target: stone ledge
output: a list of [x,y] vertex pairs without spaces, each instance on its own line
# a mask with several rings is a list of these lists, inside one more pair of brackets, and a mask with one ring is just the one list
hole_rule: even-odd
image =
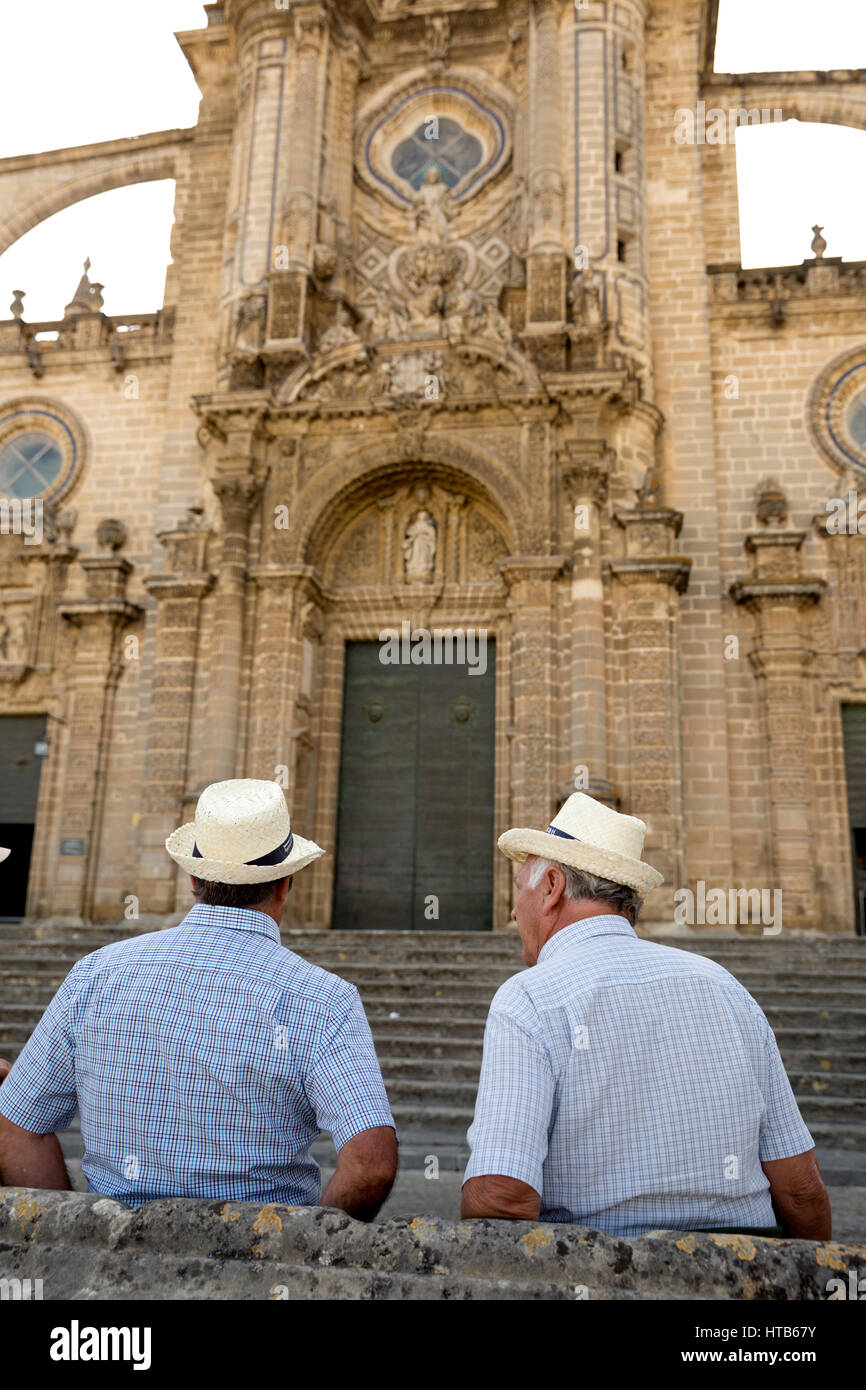
[[134,1209],[100,1195],[0,1188],[0,1278],[42,1279],[46,1300],[161,1299],[544,1299],[678,1299],[827,1300],[827,1282],[866,1265],[866,1246],[677,1232],[652,1232],[631,1241],[577,1226],[487,1220],[457,1223],[421,1216],[366,1226],[335,1210],[194,1199],[164,1199]]

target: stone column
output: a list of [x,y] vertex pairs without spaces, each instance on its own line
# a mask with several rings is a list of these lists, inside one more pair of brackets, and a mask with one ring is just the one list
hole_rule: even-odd
[[563,242],[564,187],[562,179],[559,27],[565,8],[560,0],[533,0],[531,27],[531,76],[529,98],[529,175],[528,180],[530,231],[527,261],[527,305],[525,337],[538,365],[550,370],[562,370],[565,365],[565,282],[566,261]]
[[622,810],[646,820],[648,828],[644,857],[664,875],[665,883],[652,893],[649,919],[673,921],[673,891],[685,882],[685,848],[681,793],[682,762],[679,705],[678,596],[687,590],[691,561],[673,552],[683,521],[682,513],[651,505],[641,505],[615,513],[615,519],[625,532],[625,557],[610,562],[610,572],[623,588],[621,618],[625,635],[628,691],[628,763]]
[[805,531],[771,529],[747,534],[744,546],[752,558],[753,576],[731,586],[732,597],[754,614],[756,622],[755,643],[749,658],[758,680],[765,729],[769,768],[769,812],[772,829],[773,884],[753,886],[782,890],[782,926],[796,930],[819,929],[815,874],[815,850],[810,765],[807,743],[812,711],[808,684],[814,656],[803,630],[802,611],[820,600],[827,586],[822,579],[802,576],[800,550],[806,535]]
[[511,557],[498,564],[508,590],[507,608],[511,616],[512,725],[513,729],[511,807],[512,825],[545,829],[557,807],[558,771],[555,720],[556,679],[554,656],[558,646],[555,640],[555,581],[563,568],[564,557]]
[[269,341],[301,344],[307,337],[309,275],[313,267],[313,256],[317,225],[318,181],[321,141],[321,87],[328,33],[324,8],[299,8],[295,20],[295,65],[292,81],[291,130],[296,134],[291,142],[288,186],[283,217],[283,241],[287,249],[287,268],[271,270],[267,336]]
[[97,895],[96,877],[98,866],[115,691],[123,669],[122,631],[142,614],[142,608],[126,600],[126,587],[133,565],[115,552],[125,540],[125,527],[118,521],[103,521],[96,530],[99,543],[112,551],[109,555],[82,559],[87,593],[83,599],[67,601],[58,608],[61,616],[77,630],[75,657],[69,675],[63,799],[60,820],[60,843],[55,850],[53,907],[59,914],[85,920],[92,916]]
[[214,580],[204,566],[209,531],[195,528],[160,533],[158,537],[166,552],[166,572],[145,578],[145,586],[156,600],[156,650],[148,729],[148,744],[139,833],[140,900],[143,912],[168,913],[174,910],[177,870],[164,849],[165,838],[180,822],[187,788],[189,736],[198,652],[201,602]]
[[296,704],[304,682],[305,666],[304,656],[305,626],[311,614],[322,602],[312,567],[303,565],[270,565],[257,568],[250,572],[259,592],[257,611],[250,738],[249,776],[279,780],[278,769],[286,768],[288,775],[284,783],[290,808],[293,802],[295,743],[297,736]]
[[205,783],[235,777],[241,702],[241,686],[246,604],[249,531],[252,512],[261,490],[261,479],[250,473],[227,473],[214,477],[213,486],[221,507],[223,527],[221,553],[217,571],[217,597],[213,625],[213,667],[208,699],[208,722],[211,741]]
[[564,797],[579,789],[614,806],[616,798],[612,783],[608,780],[604,600],[600,528],[600,510],[606,500],[611,467],[615,454],[602,439],[580,439],[565,446],[563,478],[573,510],[574,522],[571,585],[572,696],[571,743],[574,766],[587,768],[587,781],[575,782],[576,773],[563,790]]

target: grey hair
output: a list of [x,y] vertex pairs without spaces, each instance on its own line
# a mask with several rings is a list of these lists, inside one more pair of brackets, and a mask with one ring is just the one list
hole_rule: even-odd
[[641,894],[636,890],[567,865],[536,857],[531,867],[529,877],[529,887],[536,887],[547,870],[552,867],[560,869],[565,877],[565,896],[569,901],[588,900],[597,901],[610,906],[617,914],[625,917],[633,926],[636,922],[643,902]]

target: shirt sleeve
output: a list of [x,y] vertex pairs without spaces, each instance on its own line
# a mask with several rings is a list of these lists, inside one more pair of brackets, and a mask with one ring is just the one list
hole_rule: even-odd
[[358,991],[352,986],[352,995],[347,1012],[335,1031],[325,1041],[313,1061],[306,1089],[321,1129],[331,1132],[337,1150],[363,1130],[381,1126],[390,1126],[396,1130],[369,1026]]
[[549,1130],[555,1095],[555,1077],[546,1054],[527,1030],[509,1015],[498,1010],[490,1010],[485,1031],[482,1066],[474,1118],[467,1137],[471,1152],[463,1180],[485,1175],[502,1175],[524,1182],[543,1195],[543,1166],[547,1155]]
[[783,1063],[774,1034],[765,1016],[761,1013],[767,1062],[767,1079],[764,1094],[766,1110],[759,1141],[759,1158],[761,1162],[787,1158],[807,1152],[815,1147],[815,1142],[802,1118]]
[[0,1115],[33,1134],[48,1134],[69,1126],[76,1112],[75,1045],[71,1013],[77,997],[77,972],[75,966],[52,1000],[0,1089]]

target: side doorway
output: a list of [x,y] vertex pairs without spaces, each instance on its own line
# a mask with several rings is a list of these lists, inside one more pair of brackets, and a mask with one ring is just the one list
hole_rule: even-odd
[[25,912],[46,727],[45,715],[30,716],[0,715],[0,843],[11,850],[11,855],[0,867],[0,921],[16,921],[22,918]]

